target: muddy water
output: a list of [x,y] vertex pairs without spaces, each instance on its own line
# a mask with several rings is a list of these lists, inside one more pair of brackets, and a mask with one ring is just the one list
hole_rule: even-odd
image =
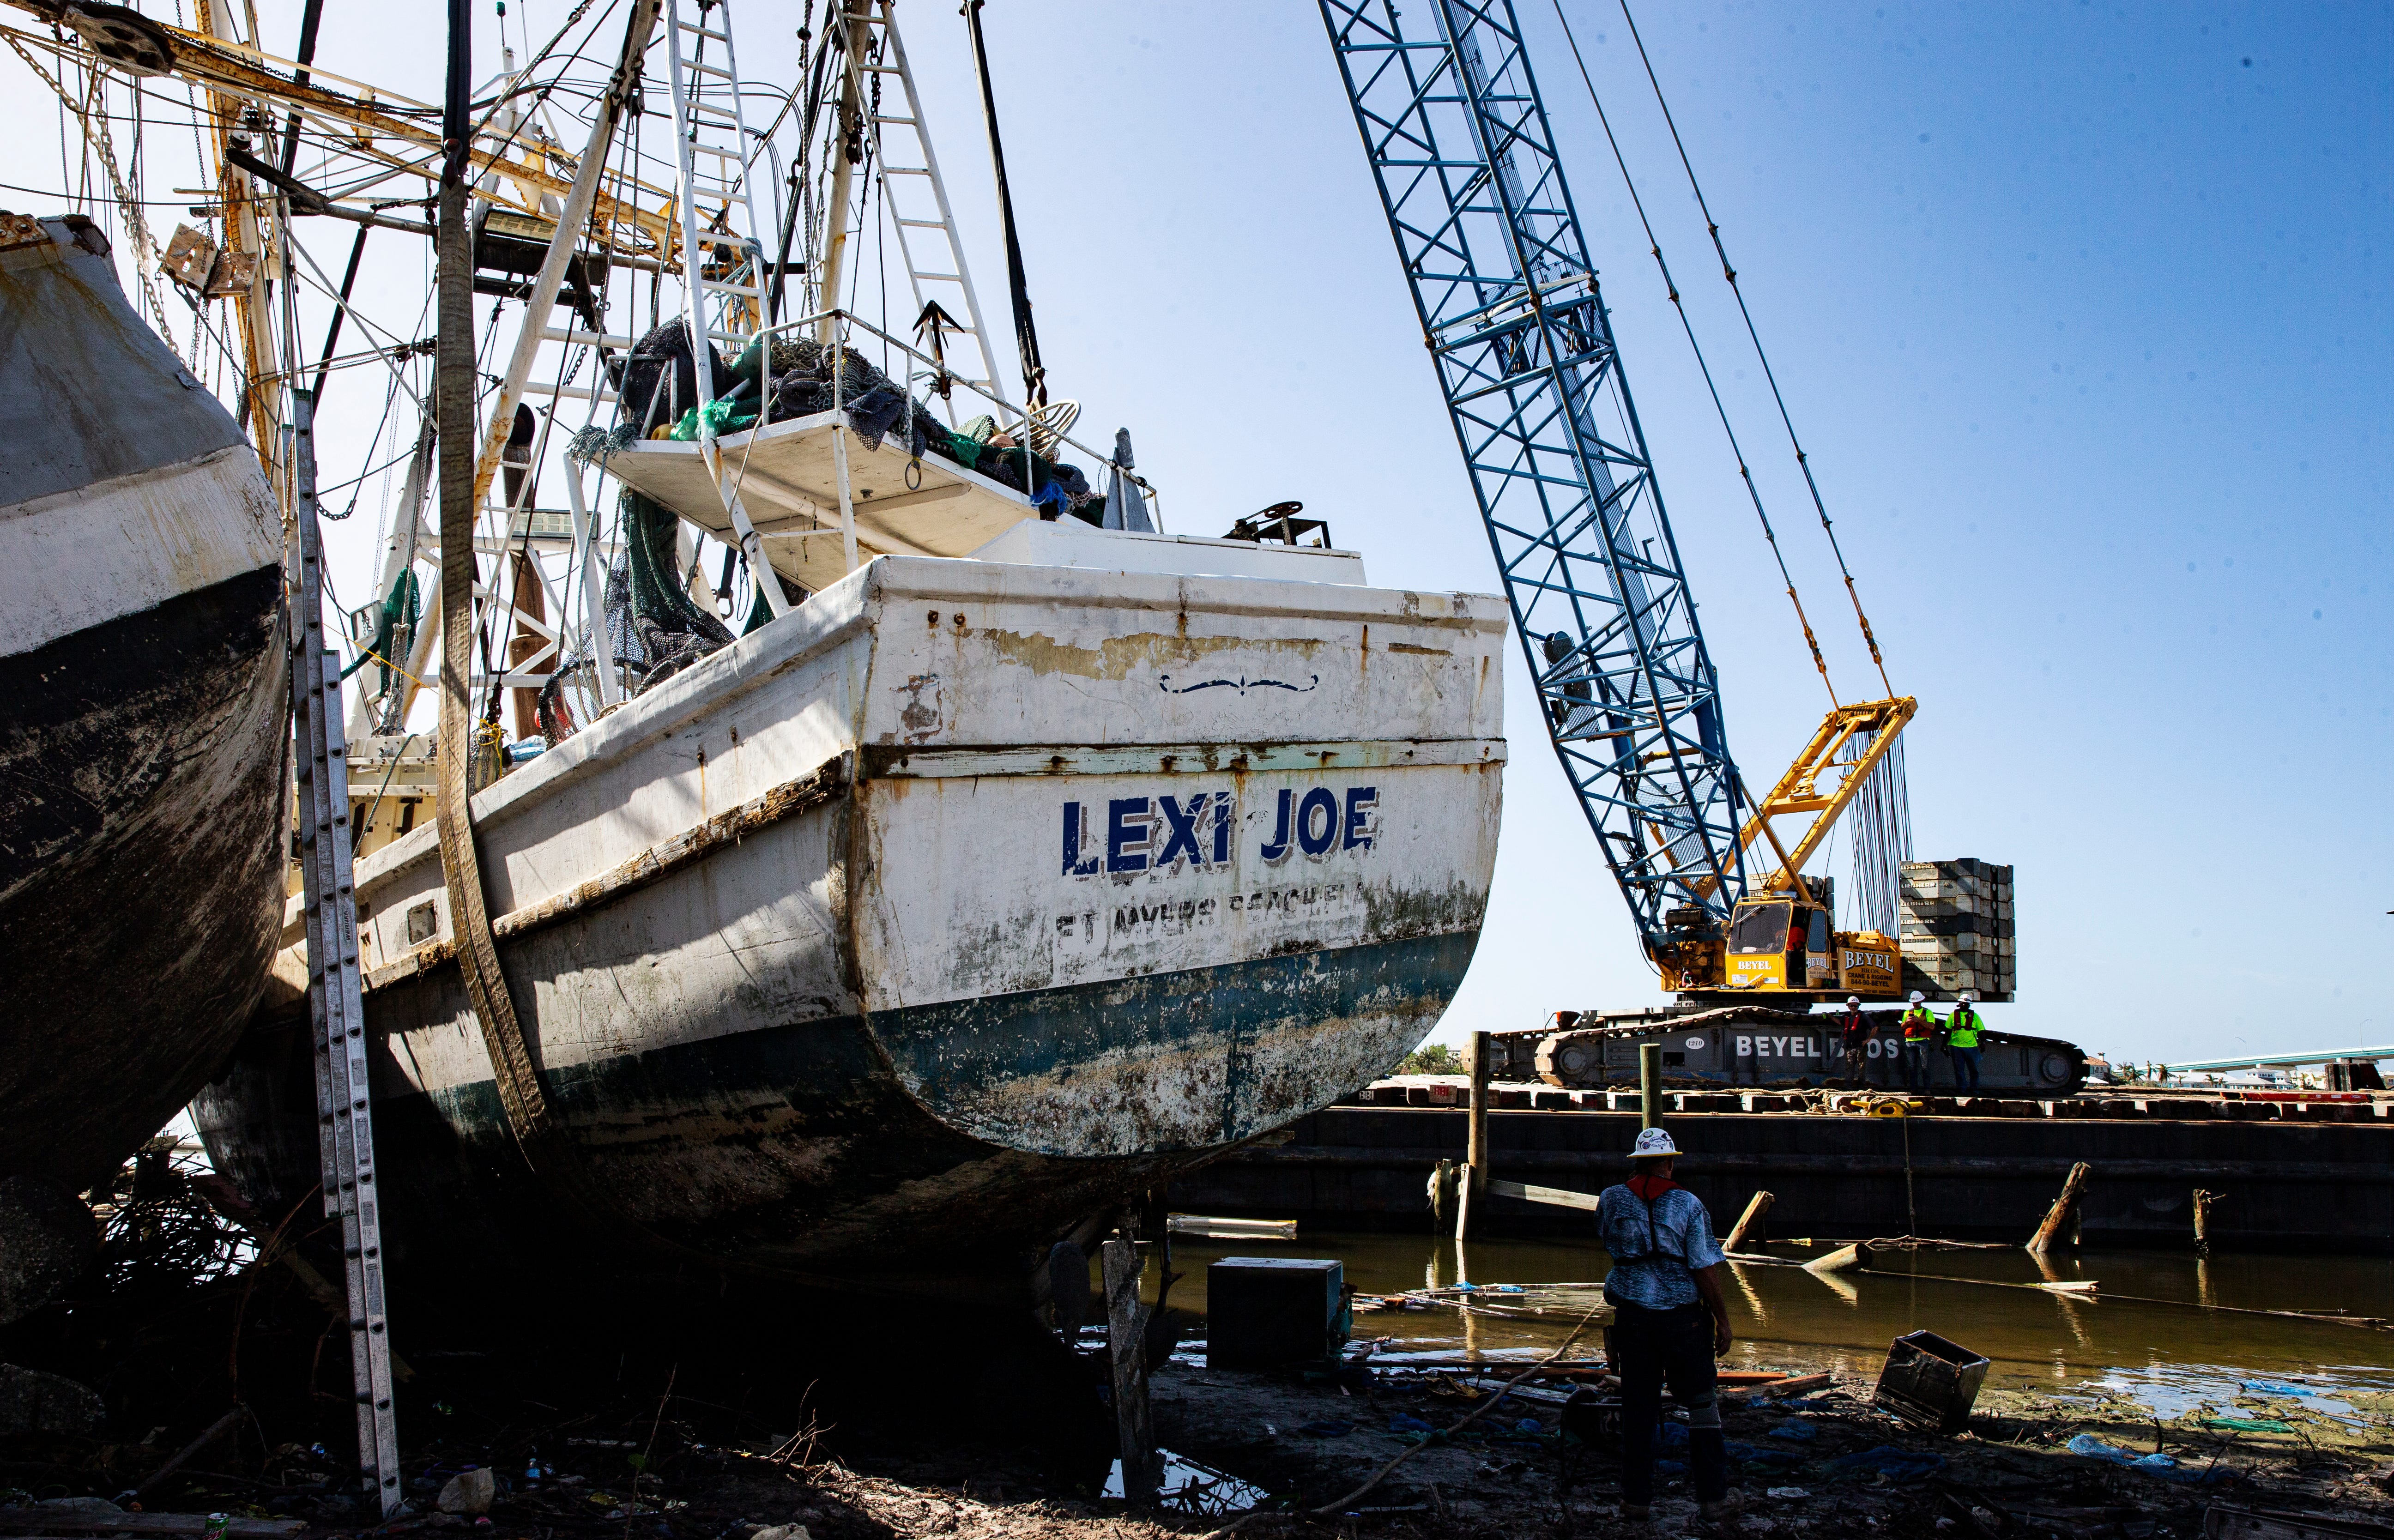
[[[2168,1415],[2191,1405],[2231,1399],[2248,1383],[2287,1384],[2322,1411],[2343,1411],[2338,1389],[2394,1390],[2394,1333],[2117,1299],[2073,1301],[2043,1292],[1943,1282],[1937,1276],[2030,1283],[2047,1278],[2099,1281],[2101,1293],[2254,1308],[2307,1310],[2394,1318],[2394,1259],[2331,1257],[2197,1258],[2143,1252],[2061,1252],[2041,1265],[2021,1250],[1880,1254],[1871,1272],[1822,1278],[1796,1268],[1726,1263],[1723,1277],[1737,1340],[1726,1367],[1822,1370],[1874,1379],[1892,1338],[1926,1327],[1992,1359],[1988,1386],[2065,1395],[2125,1395]],[[1338,1257],[1349,1283],[1367,1294],[1452,1283],[1538,1283],[1600,1281],[1610,1262],[1594,1244],[1498,1241],[1435,1243],[1425,1238],[1321,1232],[1290,1243],[1225,1242],[1175,1236],[1173,1305],[1204,1312],[1205,1263],[1231,1255]],[[1475,1352],[1504,1360],[1535,1357],[1560,1343],[1570,1327],[1434,1311],[1359,1314],[1355,1337],[1395,1336],[1390,1352]],[[1827,1248],[1779,1244],[1769,1254],[1799,1262]]]

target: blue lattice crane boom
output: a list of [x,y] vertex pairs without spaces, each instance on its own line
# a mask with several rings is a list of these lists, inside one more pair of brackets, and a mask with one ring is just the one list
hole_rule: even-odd
[[1693,906],[1720,923],[1744,888],[1737,772],[1728,746],[1718,687],[1580,224],[1508,0],[1413,0],[1402,11],[1432,18],[1432,31],[1410,34],[1390,0],[1322,0],[1322,11],[1559,756],[1650,948],[1666,941],[1671,911]]
[[[1894,941],[1875,930],[1831,938],[1829,905],[1799,875],[1801,865],[1884,757],[1914,704],[1907,699],[1836,708],[1810,748],[1758,807],[1745,792],[1728,744],[1719,687],[1512,0],[1319,0],[1324,20],[1559,757],[1666,987],[1693,992],[1750,988],[1885,996],[1898,984]],[[1810,812],[1817,818],[1792,853],[1770,829],[1772,817]],[[1748,849],[1762,878],[1749,898]]]

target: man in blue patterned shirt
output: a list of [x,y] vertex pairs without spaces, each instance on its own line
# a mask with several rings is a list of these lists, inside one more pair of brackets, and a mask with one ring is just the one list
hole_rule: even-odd
[[1708,1519],[1724,1517],[1737,1508],[1729,1494],[1724,1438],[1717,1393],[1716,1357],[1728,1351],[1733,1339],[1717,1271],[1723,1256],[1703,1201],[1672,1179],[1677,1145],[1663,1128],[1641,1131],[1632,1152],[1633,1176],[1601,1193],[1597,1218],[1598,1238],[1613,1260],[1603,1291],[1616,1311],[1611,1348],[1622,1386],[1624,1519],[1647,1519],[1652,1497],[1652,1463],[1664,1381],[1688,1417],[1693,1481],[1702,1514]]

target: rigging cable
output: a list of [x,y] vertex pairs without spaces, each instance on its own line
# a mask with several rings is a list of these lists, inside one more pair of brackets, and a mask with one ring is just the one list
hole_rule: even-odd
[[[63,59],[72,56],[60,46],[60,76],[53,78],[14,35],[7,37],[7,45],[51,91],[59,104],[62,165],[64,154],[65,115],[72,112],[80,125],[86,149],[86,186],[87,190],[90,151],[96,148],[135,249],[138,280],[159,335],[180,362],[187,362],[175,346],[172,329],[156,284],[156,268],[164,258],[140,211],[143,203],[120,170],[107,126],[104,102],[98,99],[102,72],[93,69],[88,73],[93,85],[90,102],[79,105],[72,99],[63,82],[67,72]],[[88,191],[70,197],[72,202],[91,203]],[[101,108],[98,123],[93,122],[92,102]],[[71,172],[65,179],[73,183]]]
[[1047,404],[1046,371],[1041,360],[1005,161],[980,15],[983,0],[967,0],[964,8],[978,75],[988,132],[1008,268],[1009,288],[1026,392],[1025,414]]
[[1717,223],[1711,214],[1626,1],[1620,0],[1621,7],[1721,264],[1723,274],[1734,296],[1821,521],[1835,557],[1868,650],[1890,698],[1895,693],[1888,678],[1881,651],[1861,602],[1855,581],[1848,567],[1805,452],[1738,283],[1736,271],[1728,258]]
[[1724,431],[1737,461],[1739,472],[1776,561],[1814,663],[1835,706],[1839,702],[1819,643],[1807,616],[1758,490],[1678,291],[1659,245],[1659,242],[1580,51],[1577,41],[1559,0],[1554,0],[1556,13],[1648,238],[1651,249],[1705,383]]

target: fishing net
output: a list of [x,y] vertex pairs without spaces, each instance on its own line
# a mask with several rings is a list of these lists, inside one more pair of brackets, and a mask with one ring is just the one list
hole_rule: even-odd
[[[676,554],[678,519],[656,502],[626,489],[619,503],[623,551],[607,575],[603,599],[605,646],[628,695],[637,696],[730,642],[733,635],[718,617],[691,599]],[[567,680],[590,681],[594,660],[586,650],[562,662],[536,697],[534,714],[541,734],[554,746],[576,731],[561,692]],[[595,434],[587,443],[579,439],[569,452],[585,458],[601,458],[614,435]]]
[[353,662],[341,672],[344,681],[371,661],[378,665],[379,677],[376,696],[389,694],[397,666],[391,660],[409,646],[421,617],[419,581],[412,567],[400,573],[379,609],[376,631]]
[[605,605],[609,645],[634,694],[640,693],[733,639],[720,619],[691,599],[677,561],[677,520],[670,511],[637,492],[625,491],[621,505],[625,553],[609,576]]
[[[1082,471],[1016,444],[993,442],[999,437],[993,418],[984,415],[953,432],[939,422],[928,407],[857,350],[787,335],[752,341],[728,366],[717,362],[715,400],[705,426],[718,436],[756,426],[760,399],[768,424],[844,409],[860,441],[872,452],[894,439],[913,456],[938,455],[1030,497],[1051,517],[1064,511],[1101,524],[1100,499]],[[621,415],[624,424],[670,422],[670,437],[689,442],[701,437],[694,362],[679,321],[663,324],[642,338],[623,375]],[[668,366],[676,371],[664,411],[650,407],[649,396],[660,388]]]
[[[610,362],[609,368],[619,401],[619,418],[638,431],[643,424],[672,423],[698,401],[696,360],[684,320],[677,318],[659,324],[640,338],[625,359]],[[717,395],[729,383],[718,351],[709,343],[704,349]]]

